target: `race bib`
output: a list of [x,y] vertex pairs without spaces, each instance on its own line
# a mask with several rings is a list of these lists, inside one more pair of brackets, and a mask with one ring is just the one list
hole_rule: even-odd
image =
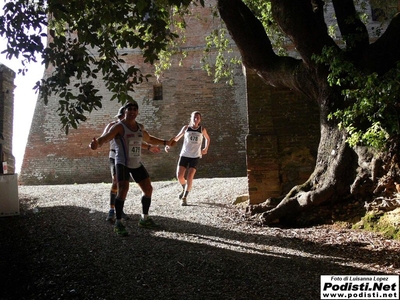
[[137,141],[132,140],[130,141],[129,142],[129,149],[130,149],[129,153],[129,157],[140,157],[141,155],[141,143]]
[[189,139],[191,143],[198,143],[200,136],[196,134],[189,134]]

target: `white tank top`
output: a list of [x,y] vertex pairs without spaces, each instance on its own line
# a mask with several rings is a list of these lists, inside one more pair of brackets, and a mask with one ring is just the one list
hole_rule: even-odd
[[122,137],[116,137],[115,140],[116,146],[115,144],[116,155],[115,160],[116,158],[116,164],[121,164],[129,168],[137,168],[141,166],[141,147],[143,134],[139,123],[137,123],[139,129],[135,132],[130,130],[123,122],[119,123],[124,127],[124,133]]
[[[109,144],[110,144],[109,158],[111,158],[115,160],[115,155],[116,151],[115,150],[116,144],[114,139],[112,140],[111,140]],[[117,123],[121,121],[115,121],[111,123],[112,125],[111,127],[115,125]]]
[[115,151],[116,147],[116,143],[114,139],[113,138],[110,142],[110,145],[109,158],[115,159],[116,149]]
[[180,155],[181,156],[192,158],[202,157],[201,151],[202,143],[203,139],[202,128],[200,125],[199,128],[195,129],[188,127],[184,135],[183,147],[182,147]]

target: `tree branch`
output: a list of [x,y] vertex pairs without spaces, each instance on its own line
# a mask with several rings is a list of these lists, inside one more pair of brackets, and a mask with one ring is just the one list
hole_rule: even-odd
[[359,18],[355,8],[353,0],[332,0],[338,24],[342,37],[346,44],[347,48],[350,52],[353,57],[357,57],[369,44],[369,39],[368,32],[365,25]]
[[273,17],[286,35],[290,38],[305,63],[310,67],[316,67],[312,57],[315,54],[321,54],[324,46],[330,46],[337,47],[334,41],[330,38],[324,18],[323,13],[323,2],[320,0],[309,1],[311,0],[271,0]]
[[235,42],[241,54],[243,63],[247,68],[252,69],[269,84],[282,87],[297,88],[293,86],[293,75],[301,63],[301,61],[290,57],[282,57],[275,54],[270,40],[266,33],[262,24],[255,16],[249,8],[240,0],[218,0],[218,7],[220,15],[224,21],[230,34]]
[[219,12],[221,17],[224,21],[242,56],[243,63],[250,68],[256,68],[262,65],[267,65],[277,58],[274,52],[270,41],[261,23],[241,0],[218,0],[218,6]]
[[387,30],[384,33],[377,41],[369,46],[363,55],[362,60],[365,64],[370,70],[368,71],[375,71],[380,74],[384,74],[389,70],[394,67],[397,62],[400,61],[400,33],[400,13],[397,13],[393,18],[388,26]]

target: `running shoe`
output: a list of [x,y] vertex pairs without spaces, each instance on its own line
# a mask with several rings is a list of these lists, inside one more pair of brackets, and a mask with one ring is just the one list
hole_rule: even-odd
[[110,222],[114,222],[115,220],[115,211],[112,209],[110,209],[108,215],[106,219],[106,221]]
[[153,229],[161,227],[156,223],[154,222],[152,218],[149,217],[145,220],[141,218],[140,219],[138,223],[138,226],[144,228]]
[[187,206],[187,201],[186,197],[185,197],[181,199],[181,206]]
[[114,225],[114,230],[118,235],[123,236],[127,236],[129,235],[127,231],[126,230],[125,226],[121,223]]
[[129,220],[130,218],[126,213],[122,212],[122,217],[121,218],[125,220]]

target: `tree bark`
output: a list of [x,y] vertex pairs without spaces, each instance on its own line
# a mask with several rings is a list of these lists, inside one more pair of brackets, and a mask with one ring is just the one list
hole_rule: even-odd
[[350,192],[350,187],[357,175],[356,171],[357,165],[357,157],[354,152],[345,141],[346,137],[337,127],[329,126],[323,126],[321,132],[321,137],[316,166],[313,173],[305,184],[294,187],[276,207],[263,213],[260,217],[264,224],[279,223],[289,224],[293,222],[299,214],[311,207],[317,206],[328,201],[336,202],[349,196]]

